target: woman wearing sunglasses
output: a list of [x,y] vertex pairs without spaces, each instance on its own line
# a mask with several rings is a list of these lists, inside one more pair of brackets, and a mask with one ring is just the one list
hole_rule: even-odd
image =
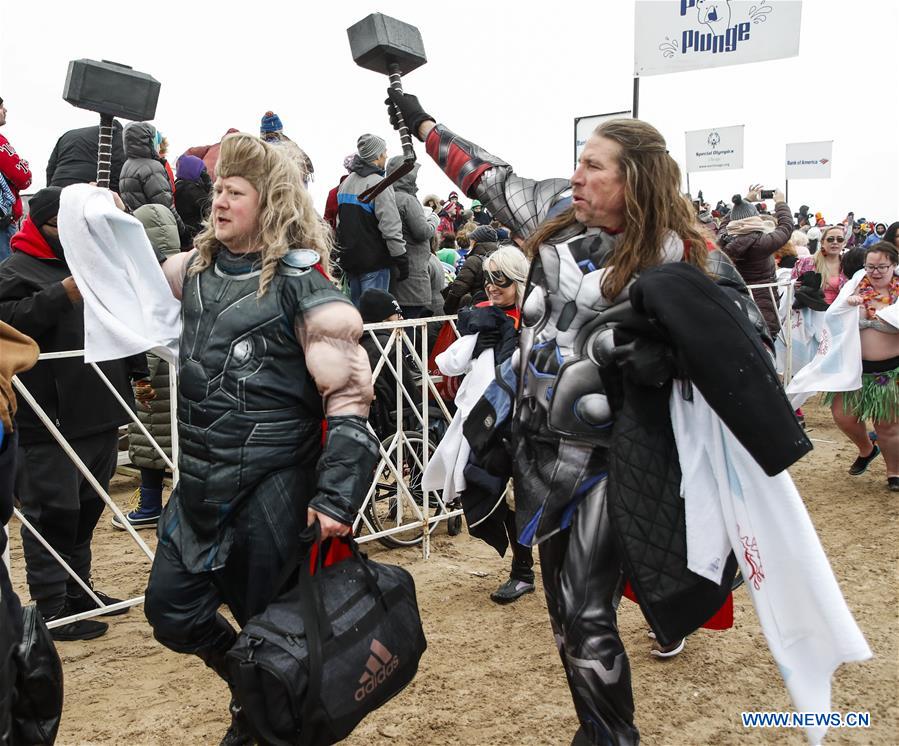
[[[886,464],[888,485],[891,491],[899,491],[899,328],[886,320],[897,323],[899,310],[895,305],[899,297],[899,278],[895,273],[899,257],[899,252],[892,244],[882,241],[869,247],[865,255],[864,274],[854,291],[846,299],[847,304],[859,309],[860,348],[862,360],[862,386],[854,391],[829,393],[825,399],[831,404],[833,417],[838,427],[858,448],[859,454],[849,469],[849,475],[856,476],[862,475],[878,454],[883,453]],[[870,441],[867,421],[873,421],[877,442]]]
[[819,249],[814,255],[801,258],[793,268],[792,278],[796,279],[802,276],[805,272],[812,271],[821,274],[821,287],[823,291],[825,302],[829,305],[833,303],[847,279],[842,269],[841,262],[841,255],[845,246],[846,239],[844,226],[837,225],[824,228]]

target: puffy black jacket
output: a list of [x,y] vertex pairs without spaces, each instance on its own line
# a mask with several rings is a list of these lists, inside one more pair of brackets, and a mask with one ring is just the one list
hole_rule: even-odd
[[156,128],[146,122],[137,122],[128,125],[124,130],[124,148],[127,159],[122,167],[119,180],[120,188],[119,193],[126,206],[132,211],[146,204],[160,204],[171,209],[174,214],[183,245],[187,234],[184,224],[175,207],[171,182],[165,167],[157,155],[154,146]]
[[[57,142],[49,158],[46,170],[47,185],[62,187],[78,183],[89,183],[97,180],[97,170],[99,125],[71,130],[63,134]],[[119,179],[121,170],[126,158],[123,143],[121,123],[114,119],[114,130],[111,160],[110,187],[113,191],[119,192]]]
[[[15,250],[0,267],[0,319],[34,339],[43,353],[83,349],[84,343],[83,308],[72,304],[60,282],[72,274],[65,262],[55,259],[41,259]],[[20,374],[19,378],[67,439],[83,437],[117,428],[131,420],[94,371],[80,357],[39,361],[30,371]],[[129,382],[129,372],[134,379],[147,377],[146,357],[142,354],[123,360],[100,363],[99,366],[125,401],[133,402],[133,395]],[[53,441],[52,436],[25,400],[20,397],[17,416],[20,444]]]

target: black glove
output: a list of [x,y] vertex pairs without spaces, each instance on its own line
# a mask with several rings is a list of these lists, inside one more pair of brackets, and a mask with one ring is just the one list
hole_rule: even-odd
[[657,388],[661,387],[677,374],[677,368],[672,349],[663,342],[641,338],[637,338],[634,342],[616,346],[612,351],[612,356],[626,376],[639,385]]
[[393,256],[392,259],[393,264],[397,271],[397,281],[403,281],[407,279],[409,275],[409,261],[407,252],[397,256]]
[[390,122],[394,129],[399,130],[400,126],[399,120],[396,114],[398,108],[406,125],[414,136],[419,139],[418,131],[420,124],[426,121],[436,121],[432,116],[424,112],[416,96],[409,94],[402,93],[389,86],[388,91],[388,99],[384,102],[387,104]]

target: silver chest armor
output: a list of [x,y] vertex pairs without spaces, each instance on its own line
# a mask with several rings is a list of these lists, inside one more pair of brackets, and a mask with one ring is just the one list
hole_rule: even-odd
[[600,371],[612,363],[613,335],[615,324],[632,313],[625,295],[612,305],[601,295],[600,284],[605,270],[601,268],[614,248],[616,237],[592,230],[563,243],[542,246],[533,268],[530,287],[522,307],[522,328],[519,360],[526,362],[519,368],[520,388],[518,418],[526,426],[544,420],[550,432],[559,436],[581,440],[593,445],[608,446],[613,418]]

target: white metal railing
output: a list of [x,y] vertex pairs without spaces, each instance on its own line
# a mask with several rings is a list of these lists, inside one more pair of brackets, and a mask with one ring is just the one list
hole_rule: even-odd
[[[781,327],[778,338],[783,340],[786,350],[785,364],[783,378],[784,388],[788,385],[793,376],[792,365],[792,350],[793,346],[791,321],[793,300],[796,280],[791,279],[771,283],[748,285],[749,290],[760,290],[767,289],[775,309],[777,309]],[[784,304],[785,313],[782,317],[779,311],[781,304],[775,289],[782,289],[786,296]]]
[[[412,543],[421,543],[424,558],[430,555],[430,533],[438,523],[461,515],[461,510],[448,510],[439,493],[422,491],[418,500],[404,477],[404,472],[422,473],[429,462],[428,434],[430,422],[429,401],[435,402],[448,423],[451,416],[427,370],[429,346],[428,323],[449,321],[454,328],[454,317],[433,317],[425,319],[367,325],[364,332],[372,336],[379,351],[380,358],[373,372],[373,381],[386,367],[396,382],[397,392],[396,430],[388,441],[380,444],[380,462],[354,524],[360,542],[420,534]],[[112,512],[147,558],[152,561],[154,553],[128,521],[123,512],[90,471],[54,423],[18,377],[13,377],[13,383],[19,395],[32,409],[68,457]],[[24,528],[33,534],[39,543],[96,604],[99,608],[49,622],[50,628],[142,603],[143,595],[106,607],[85,581],[80,578],[21,511],[16,507],[14,514]],[[172,445],[170,458],[97,365],[91,362],[92,368],[141,433],[145,436],[173,474],[173,485],[178,481],[178,450],[177,427],[171,427]],[[392,498],[394,526],[377,531],[370,516],[383,492],[385,473],[389,482],[386,486],[394,492]],[[402,428],[407,411],[413,415],[421,429],[423,447],[420,453],[409,450],[410,434]],[[177,424],[177,397],[178,377],[175,366],[169,365],[171,422]],[[83,357],[83,349],[40,354],[41,361]],[[403,381],[400,372],[403,368],[404,359],[420,377],[419,386],[412,389],[413,381]],[[382,346],[374,332],[386,329],[392,333]],[[409,332],[415,332],[418,348]]]
[[[370,336],[378,350],[379,358],[373,370],[373,382],[386,369],[396,382],[395,430],[379,444],[380,462],[352,527],[360,543],[378,540],[403,539],[406,544],[421,544],[424,559],[430,555],[430,534],[440,522],[461,516],[462,510],[448,508],[439,492],[413,489],[411,474],[422,474],[430,461],[430,403],[435,404],[448,425],[451,415],[436,386],[441,377],[429,375],[427,364],[429,353],[429,324],[448,322],[458,337],[455,315],[364,325],[364,333]],[[15,376],[12,381],[20,396],[28,403],[60,446],[125,528],[130,537],[151,561],[153,553],[27,389]],[[53,621],[48,626],[52,627],[142,603],[143,595],[105,607],[90,588],[49,544],[17,508],[14,514],[23,525],[98,605],[97,609]],[[172,446],[170,458],[95,363],[92,367],[121,406],[173,473],[173,485],[178,481],[178,444],[177,427],[171,427]],[[787,318],[781,320],[789,365],[792,342],[789,319],[794,282],[786,282],[751,285],[752,290],[768,289],[774,304],[778,308],[777,287],[788,293]],[[178,376],[175,366],[169,365],[171,422],[177,424],[177,398]],[[376,527],[373,512],[380,510],[378,500],[387,500],[392,527]],[[83,357],[83,350],[40,354],[39,360]],[[420,379],[415,387],[401,375],[405,362]],[[404,427],[407,411],[421,431],[407,431]],[[388,339],[383,342],[376,337],[377,331],[390,331]],[[792,372],[788,367],[784,380],[789,383]],[[414,448],[413,441],[420,444],[419,452]],[[378,436],[369,423],[371,434]]]

